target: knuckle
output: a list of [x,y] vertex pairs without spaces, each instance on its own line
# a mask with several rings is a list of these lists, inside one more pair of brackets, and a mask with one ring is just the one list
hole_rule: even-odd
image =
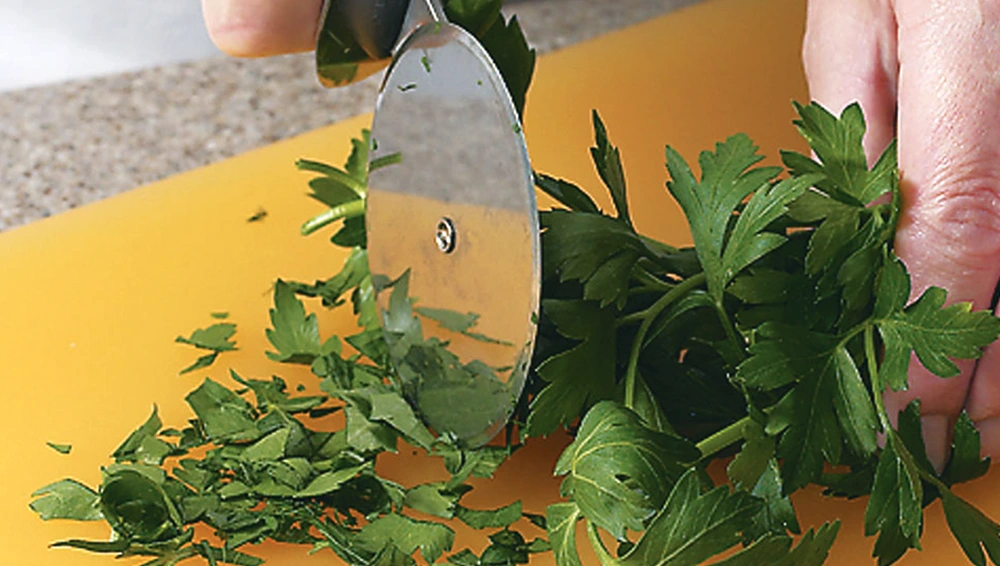
[[941,168],[928,185],[932,188],[918,198],[913,213],[920,224],[920,228],[932,236],[931,240],[942,246],[941,252],[964,268],[974,271],[990,266],[1000,258],[1000,173],[994,164],[981,161]]

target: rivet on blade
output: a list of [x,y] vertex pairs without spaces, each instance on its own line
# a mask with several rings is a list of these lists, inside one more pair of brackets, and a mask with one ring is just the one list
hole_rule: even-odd
[[444,216],[438,223],[435,234],[435,241],[440,251],[447,254],[452,252],[455,248],[457,235],[452,220]]

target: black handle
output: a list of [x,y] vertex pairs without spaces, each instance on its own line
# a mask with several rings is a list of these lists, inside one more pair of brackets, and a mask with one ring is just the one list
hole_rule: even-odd
[[442,23],[447,21],[442,0],[325,0],[316,45],[316,67],[319,80],[326,88],[350,83],[366,77],[384,68],[393,54],[393,50],[404,37],[421,26],[436,22]]
[[409,0],[334,0],[331,9],[338,8],[342,18],[354,32],[356,41],[372,59],[383,59],[389,57],[399,37],[409,4]]
[[328,88],[349,83],[359,80],[384,68],[399,37],[411,0],[326,0],[316,43],[316,68],[319,81]]

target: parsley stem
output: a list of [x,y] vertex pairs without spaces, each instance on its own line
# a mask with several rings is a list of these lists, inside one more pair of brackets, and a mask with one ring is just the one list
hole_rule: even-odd
[[744,427],[751,422],[751,417],[748,415],[729,425],[697,443],[696,447],[702,454],[701,458],[704,459],[709,457],[737,442],[744,439]]
[[634,312],[619,318],[616,321],[616,327],[621,327],[630,324],[643,321],[647,316],[648,313],[646,309],[641,311]]
[[600,538],[595,524],[588,519],[586,528],[588,539],[593,549],[601,562],[602,566],[617,566],[618,562],[609,552]]
[[[869,325],[864,330],[864,342],[865,354],[871,381],[873,395],[880,420],[884,429],[890,434],[894,434],[884,405],[883,396],[884,386],[879,375],[876,356],[873,326]],[[927,470],[921,465],[916,465],[917,471],[922,479],[935,486],[942,494],[946,491],[950,492],[950,487],[943,482],[933,473]]]
[[734,345],[734,351],[739,353],[742,360],[746,358],[746,342],[737,335],[734,326],[727,313],[720,299],[715,302],[715,309],[728,340]]
[[[873,326],[869,325],[864,329],[864,345],[866,359],[871,381],[873,394],[880,421],[884,429],[889,434],[896,434],[892,429],[883,400],[883,384],[879,375],[876,356]],[[944,492],[950,492],[950,487],[943,482],[939,477],[918,464],[916,468],[920,477],[937,488],[943,497]]]
[[920,477],[938,489],[941,493],[943,498],[945,492],[951,492],[950,487],[946,484],[936,475],[926,469],[921,465],[917,465],[916,467]]
[[643,321],[634,339],[625,378],[625,406],[630,409],[634,407],[637,369],[639,357],[647,334],[652,325],[668,307],[691,291],[703,285],[706,280],[706,274],[702,273],[688,278],[675,286],[643,312]]
[[885,408],[883,398],[883,385],[878,372],[877,359],[875,350],[873,326],[868,325],[864,331],[864,345],[866,361],[871,382],[872,391],[876,407],[880,421],[884,429],[887,430],[891,428],[888,418],[888,414]]
[[322,174],[350,189],[362,198],[365,195],[367,190],[367,181],[358,179],[340,169],[318,162],[307,160],[300,160],[296,162],[297,168],[302,171],[308,171]]
[[671,255],[679,253],[678,249],[655,239],[639,234],[640,240],[649,247],[666,255]]
[[351,201],[347,203],[332,207],[304,223],[300,230],[302,235],[308,235],[342,218],[346,219],[356,217],[364,214],[365,208],[365,199],[360,198]]
[[633,276],[647,287],[655,288],[665,292],[673,288],[673,285],[670,284],[657,277],[645,268],[637,264],[633,271]]
[[[201,550],[202,556],[206,558],[210,566],[217,566],[217,562],[214,557],[211,551],[211,547],[207,541],[208,540],[201,540],[197,545]],[[193,557],[197,552],[188,555],[187,557]],[[223,546],[223,552],[225,552],[226,546]]]
[[402,162],[402,156],[400,152],[396,152],[391,154],[382,156],[371,160],[369,167],[369,172],[375,171],[389,165],[397,164]]

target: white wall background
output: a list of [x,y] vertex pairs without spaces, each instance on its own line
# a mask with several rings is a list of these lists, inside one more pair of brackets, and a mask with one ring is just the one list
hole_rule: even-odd
[[218,54],[202,24],[200,0],[0,0],[0,91],[39,85],[71,79],[121,72],[167,63],[194,59]]

